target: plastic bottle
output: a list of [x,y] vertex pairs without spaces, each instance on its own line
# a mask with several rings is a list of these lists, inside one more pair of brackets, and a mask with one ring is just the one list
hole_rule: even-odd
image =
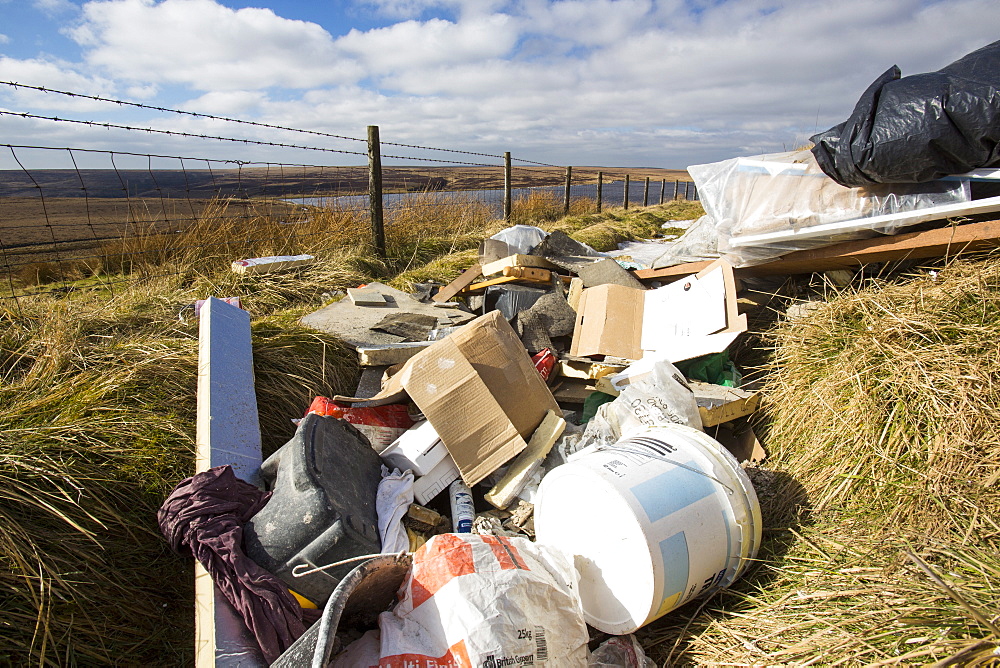
[[460,477],[452,483],[449,487],[453,528],[454,533],[471,533],[473,521],[475,517],[475,509],[471,490]]

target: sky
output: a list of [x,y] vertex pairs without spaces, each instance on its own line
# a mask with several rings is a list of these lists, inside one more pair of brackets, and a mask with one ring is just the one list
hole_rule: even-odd
[[[0,0],[0,80],[354,138],[365,138],[367,125],[378,125],[382,141],[497,155],[510,150],[515,160],[559,165],[672,168],[799,147],[813,134],[845,120],[868,83],[894,64],[906,75],[936,70],[1000,37],[999,0],[116,0]],[[0,85],[0,111],[323,148],[329,151],[312,151],[142,133],[0,115],[0,143],[306,164],[364,164],[366,157],[333,151],[365,151],[358,142],[133,108]],[[493,158],[383,146],[383,154],[496,164]],[[21,150],[17,157],[36,166],[65,166],[64,152]],[[0,149],[0,168],[17,167]]]

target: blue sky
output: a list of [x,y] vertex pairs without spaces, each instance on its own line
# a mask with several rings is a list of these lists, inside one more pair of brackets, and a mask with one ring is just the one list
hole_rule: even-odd
[[[516,158],[565,165],[676,167],[796,147],[812,134],[844,119],[870,80],[895,63],[907,74],[934,70],[1000,37],[1000,4],[995,0],[659,0],[321,0],[0,0],[0,80],[34,85],[360,138],[369,124],[379,124],[383,140],[488,153],[512,152]],[[122,132],[0,115],[0,143],[60,146],[178,155],[357,165],[359,158]],[[358,144],[127,108],[0,86],[0,110],[351,150]]]

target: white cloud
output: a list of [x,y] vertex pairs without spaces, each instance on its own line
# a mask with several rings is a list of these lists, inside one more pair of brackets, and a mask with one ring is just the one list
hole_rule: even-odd
[[9,43],[10,39],[7,35],[0,33],[0,44],[5,44]]
[[355,63],[337,59],[331,35],[318,24],[279,17],[269,9],[250,8],[234,10],[210,0],[95,0],[84,5],[82,22],[69,33],[85,50],[86,62],[114,76],[137,82],[168,82],[186,85],[197,90],[241,90],[279,86],[301,88],[329,84],[358,77],[359,72]]
[[[17,59],[0,55],[0,80],[89,95],[113,97],[117,91],[116,83],[110,79],[82,74],[76,71],[73,64],[57,60],[35,59]],[[33,109],[42,111],[107,109],[107,104],[85,99],[15,87],[3,87],[3,98],[19,110]]]
[[397,74],[448,63],[479,62],[506,55],[516,45],[517,33],[513,24],[507,16],[500,14],[464,20],[456,23],[439,19],[432,19],[426,22],[408,21],[364,32],[354,30],[337,40],[337,46],[345,52],[358,58],[368,74]]
[[[809,135],[844,119],[872,79],[896,62],[906,74],[935,70],[994,39],[1000,13],[996,0],[744,0],[685,1],[667,0],[358,0],[355,5],[399,18],[385,27],[334,34],[315,23],[285,19],[266,9],[231,9],[214,0],[93,0],[87,3],[72,34],[83,49],[83,64],[44,59],[0,62],[26,81],[32,76],[69,90],[123,91],[130,97],[168,106],[359,137],[369,123],[381,125],[383,140],[497,153],[508,149],[521,157],[561,164],[634,164],[676,166],[801,145]],[[194,119],[157,120],[194,131],[219,128]]]

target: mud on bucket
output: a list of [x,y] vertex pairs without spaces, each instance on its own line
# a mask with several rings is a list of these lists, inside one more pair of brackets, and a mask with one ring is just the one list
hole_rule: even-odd
[[548,473],[541,483],[534,508],[537,540],[572,554],[581,577],[580,588],[586,622],[601,631],[617,635],[630,633],[689,601],[728,586],[743,573],[756,554],[761,540],[761,516],[758,500],[748,477],[725,448],[703,432],[681,425],[650,428],[602,449],[590,451]]

